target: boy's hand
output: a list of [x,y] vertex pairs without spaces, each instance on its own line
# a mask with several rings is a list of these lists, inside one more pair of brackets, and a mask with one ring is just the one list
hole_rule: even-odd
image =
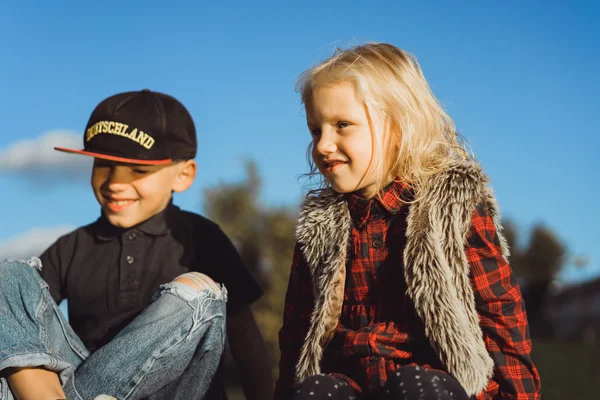
[[26,400],[46,400],[67,399],[61,385],[58,376],[55,372],[47,370],[43,368],[12,368],[7,371],[8,383],[13,393],[17,399]]
[[261,333],[256,323],[251,310],[247,304],[237,309],[235,313],[227,315],[227,331],[232,355],[240,372],[240,376],[244,392],[247,400],[271,400],[273,397],[273,379],[268,351]]

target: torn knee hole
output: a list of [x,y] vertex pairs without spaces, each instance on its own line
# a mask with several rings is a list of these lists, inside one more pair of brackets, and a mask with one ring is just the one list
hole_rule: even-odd
[[196,272],[191,273],[187,273],[180,276],[175,279],[174,282],[182,283],[198,291],[210,290],[219,295],[221,291],[220,287],[210,278],[206,275]]

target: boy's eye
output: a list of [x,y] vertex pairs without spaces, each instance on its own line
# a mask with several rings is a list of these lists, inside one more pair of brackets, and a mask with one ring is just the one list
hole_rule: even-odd
[[94,164],[94,168],[108,168],[112,166],[108,163],[96,162]]
[[341,121],[340,120],[337,124],[337,128],[340,129],[341,129],[345,128],[349,126],[349,123]]
[[150,172],[150,171],[142,169],[135,168],[134,170],[133,168],[133,172],[137,174],[146,174]]

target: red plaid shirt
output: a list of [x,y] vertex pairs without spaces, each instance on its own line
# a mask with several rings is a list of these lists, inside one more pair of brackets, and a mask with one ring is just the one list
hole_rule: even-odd
[[[334,374],[346,380],[359,391],[377,394],[386,383],[388,374],[400,366],[419,365],[445,371],[445,367],[438,359],[425,336],[423,323],[416,315],[413,304],[406,294],[402,263],[405,244],[406,217],[410,206],[401,200],[410,198],[411,190],[400,182],[392,182],[381,194],[381,199],[365,200],[350,194],[347,199],[353,224],[351,235],[352,249],[348,266],[342,313],[333,339],[326,349],[322,364],[322,372]],[[539,399],[540,383],[539,375],[530,358],[531,345],[526,316],[520,291],[509,266],[503,258],[493,222],[481,207],[474,211],[466,252],[470,266],[476,303],[487,348],[495,362],[495,373],[487,388],[477,399]],[[295,367],[303,341],[306,336],[313,307],[313,296],[310,272],[297,245],[295,252],[286,299],[283,327],[280,332],[280,375],[276,389],[276,398],[287,399],[293,386]]]

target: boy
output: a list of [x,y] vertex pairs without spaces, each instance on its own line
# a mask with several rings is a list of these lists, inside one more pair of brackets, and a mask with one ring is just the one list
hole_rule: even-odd
[[[69,323],[91,356],[77,370],[74,381],[76,390],[105,393],[119,398],[140,397],[142,392],[153,398],[185,398],[208,397],[223,390],[208,385],[215,375],[222,349],[219,333],[223,333],[224,316],[219,315],[218,306],[228,298],[226,328],[233,356],[239,368],[246,398],[261,400],[272,397],[272,380],[265,343],[258,329],[249,306],[262,295],[260,288],[247,269],[230,241],[217,225],[202,216],[181,210],[172,204],[172,192],[184,192],[192,185],[196,172],[196,133],[191,116],[182,104],[172,97],[161,93],[144,90],[117,94],[102,101],[92,113],[84,132],[84,150],[55,149],[94,157],[91,186],[103,212],[97,221],[62,237],[42,254],[40,275],[47,282],[51,296],[57,304],[64,298],[69,298]],[[21,389],[25,395],[32,379],[56,387],[58,371],[64,388],[65,380],[60,370],[40,364],[45,368],[14,368],[9,370],[8,380],[14,393]],[[183,349],[172,333],[186,324],[176,318],[182,318],[191,324],[183,336],[197,345]],[[131,360],[118,360],[128,355],[140,364],[131,374],[131,380],[121,382],[129,389],[115,388],[116,394],[106,389],[117,385],[123,374],[127,376]],[[179,294],[166,305],[164,292]],[[116,377],[105,370],[118,369]],[[150,313],[149,307],[163,307]],[[160,285],[163,291],[153,297]],[[169,346],[178,349],[173,355]],[[82,360],[88,357],[83,349]]]

